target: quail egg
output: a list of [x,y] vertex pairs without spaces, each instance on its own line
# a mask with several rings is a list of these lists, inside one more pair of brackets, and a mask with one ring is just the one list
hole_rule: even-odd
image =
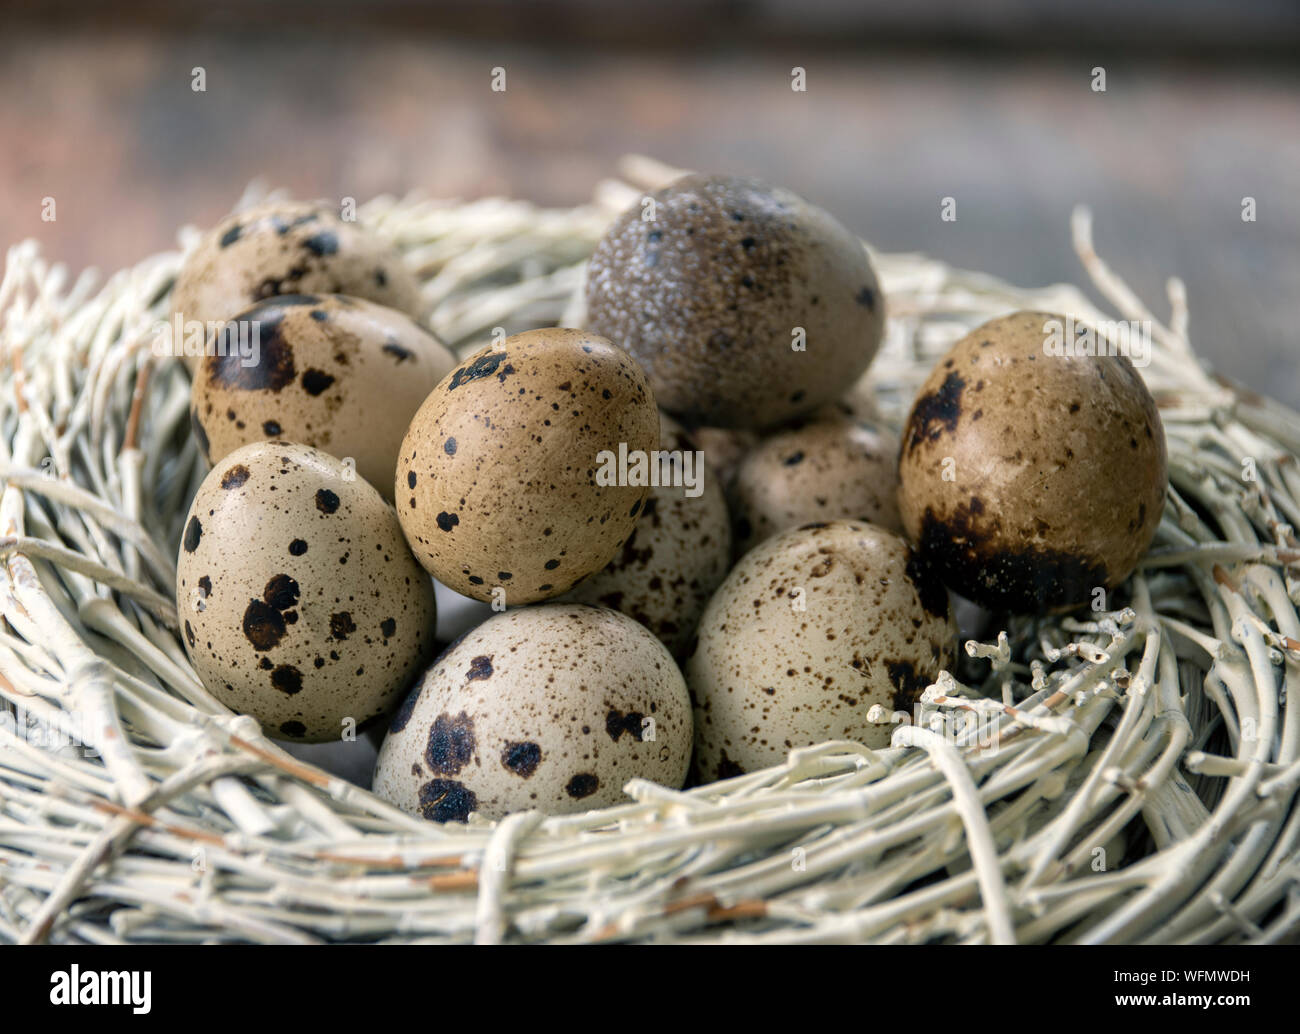
[[[353,221],[343,220],[328,204],[297,201],[270,201],[230,215],[205,235],[185,258],[172,293],[172,311],[183,321],[209,326],[225,321],[262,299],[281,294],[338,293],[362,298],[417,316],[422,315],[419,285],[398,251],[387,241]],[[186,361],[193,369],[199,357],[186,345]]]
[[191,413],[196,436],[209,460],[216,461],[247,442],[278,437],[313,446],[354,463],[359,474],[385,494],[392,492],[398,451],[415,411],[457,360],[437,339],[402,313],[362,299],[327,295],[280,295],[261,301],[231,319],[217,335],[223,339],[237,333],[257,342],[256,352],[219,346],[201,362],[193,377]]
[[863,245],[830,215],[788,191],[751,180],[722,176],[693,175],[681,178],[624,213],[599,242],[588,265],[586,297],[588,327],[626,347],[644,368],[662,408],[690,424],[757,429],[778,425],[836,399],[868,367],[881,341],[885,304]]
[[726,575],[730,557],[730,532],[728,514],[721,487],[692,438],[673,419],[661,414],[660,454],[663,464],[658,486],[651,488],[631,536],[605,568],[583,580],[567,595],[570,600],[608,606],[631,616],[657,636],[678,657],[688,643],[707,601]]
[[434,653],[435,604],[432,583],[410,555],[393,510],[372,487],[334,457],[307,446],[280,441],[250,443],[219,460],[204,479],[189,510],[178,557],[177,600],[186,651],[206,689],[230,709],[256,717],[269,737],[303,742],[337,740],[387,715]]
[[731,486],[729,496],[738,556],[779,531],[811,522],[845,518],[861,520],[900,533],[902,529],[897,506],[897,438],[886,429],[871,424],[841,418],[808,423],[769,436],[746,455]]
[[636,777],[679,788],[688,769],[692,737],[690,702],[680,672],[662,644],[633,619],[609,609],[568,603],[551,603],[500,612],[466,634],[434,662],[397,711],[378,757],[373,785],[376,793],[397,806],[435,821],[465,821],[472,812],[493,820],[517,810],[535,809],[554,814],[579,812],[627,801],[621,787]]
[[658,411],[643,373],[626,352],[599,336],[572,329],[542,329],[516,335],[465,360],[442,380],[416,413],[401,447],[395,493],[400,521],[418,561],[441,582],[460,593],[483,601],[522,604],[562,594],[609,562],[630,536],[651,486],[650,454],[659,441]]
[[911,721],[916,699],[953,660],[957,631],[946,589],[924,569],[902,538],[876,526],[854,521],[832,521],[785,531],[754,548],[736,565],[711,600],[697,629],[697,644],[685,667],[695,712],[697,770],[703,781],[725,778],[782,762],[790,750],[833,739],[854,740],[874,749],[888,746],[896,722]]
[[1124,582],[1150,544],[1161,519],[1167,486],[1166,443],[1157,406],[1132,362],[1123,355],[1058,354],[1051,342],[1069,325],[1065,317],[1039,312],[1018,312],[986,322],[959,341],[937,365],[919,391],[904,428],[900,461],[899,507],[907,534],[951,589],[990,609],[1033,613],[1063,609],[1095,599]]

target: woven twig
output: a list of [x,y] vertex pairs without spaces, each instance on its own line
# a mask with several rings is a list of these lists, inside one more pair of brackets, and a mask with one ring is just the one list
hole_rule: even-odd
[[[1073,218],[1074,244],[1096,288],[1121,318],[1148,322],[1154,347],[1144,375],[1161,404],[1171,460],[1170,500],[1154,546],[1113,612],[1011,621],[924,694],[935,722],[900,730],[886,751],[838,742],[793,751],[785,765],[682,792],[633,780],[626,805],[573,817],[514,816],[495,826],[427,824],[290,755],[203,690],[176,636],[172,562],[186,505],[204,471],[187,429],[188,382],[179,362],[155,359],[147,345],[184,251],[156,255],[97,288],[89,275],[72,283],[29,243],[10,249],[0,287],[0,482],[3,623],[0,639],[0,941],[103,943],[130,941],[525,941],[990,942],[1284,941],[1300,937],[1300,811],[1300,544],[1300,416],[1207,374],[1190,347],[1184,286],[1169,282],[1170,319],[1160,322],[1095,254],[1087,212]],[[361,208],[360,219],[396,240],[422,279],[434,329],[464,354],[494,332],[582,319],[583,262],[613,216],[675,171],[633,158],[584,208],[555,211],[505,199],[460,203],[380,198]],[[1018,307],[1062,311],[1095,323],[1109,318],[1074,286],[1025,290],[921,256],[872,254],[892,311],[886,344],[867,377],[885,419],[896,426],[938,354],[975,324]]]

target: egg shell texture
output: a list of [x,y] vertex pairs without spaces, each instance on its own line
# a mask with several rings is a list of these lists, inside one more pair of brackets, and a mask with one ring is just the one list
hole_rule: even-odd
[[282,295],[262,301],[234,317],[234,322],[258,329],[258,361],[247,364],[237,349],[216,349],[198,365],[192,387],[192,416],[196,437],[210,461],[220,459],[242,445],[262,439],[282,438],[317,447],[339,458],[352,458],[360,475],[383,493],[392,492],[398,452],[412,416],[443,376],[457,363],[452,353],[403,313],[349,295]]
[[[499,586],[508,605],[531,602],[565,593],[582,578],[606,566],[631,534],[650,486],[617,481],[619,448],[648,455],[658,444],[658,412],[643,373],[627,353],[606,340],[579,330],[545,329],[517,335],[464,361],[436,387],[415,416],[401,448],[395,491],[399,517],[416,557],[437,579],[461,594],[489,602]],[[612,471],[615,483],[601,483],[601,470]]]
[[681,674],[661,643],[633,620],[610,609],[567,603],[553,603],[504,611],[470,631],[435,661],[398,710],[378,757],[373,790],[396,806],[435,821],[465,821],[472,811],[493,820],[513,811],[535,808],[550,814],[574,813],[627,801],[621,789],[632,777],[649,779],[674,788],[681,786],[688,768],[692,737],[690,703]]
[[776,533],[811,522],[847,518],[865,521],[895,532],[903,530],[897,506],[897,438],[887,430],[867,423],[840,418],[810,422],[769,436],[747,454],[732,485],[729,500],[734,522],[736,551],[739,555]]
[[308,743],[339,739],[350,717],[360,729],[388,714],[434,652],[435,605],[432,584],[407,550],[394,512],[374,489],[329,455],[306,446],[273,440],[246,445],[217,463],[203,481],[191,507],[178,556],[177,599],[185,648],[205,687],[226,706],[257,718],[269,736]]
[[867,719],[873,704],[912,717],[918,696],[953,660],[957,631],[946,590],[923,569],[906,543],[899,536],[863,522],[837,521],[790,530],[761,543],[738,563],[711,600],[697,630],[697,646],[684,667],[695,711],[697,771],[705,782],[783,762],[791,749],[834,739],[851,739],[873,748],[888,746],[895,724]]
[[[631,616],[655,634],[678,657],[689,643],[708,600],[730,567],[731,535],[727,507],[717,477],[704,460],[693,438],[671,418],[661,414],[660,451],[672,455],[671,477],[660,477],[665,483],[651,489],[631,536],[605,568],[583,580],[567,596],[576,601],[604,605]],[[692,490],[686,482],[687,471],[698,487]]]
[[1167,486],[1166,443],[1157,407],[1134,365],[1124,356],[1068,357],[1048,354],[1046,323],[1064,318],[1042,312],[1019,312],[987,322],[959,341],[934,369],[919,391],[902,434],[899,503],[906,532],[952,589],[989,608],[1028,612],[1063,608],[1089,600],[1097,587],[1114,588],[1129,575],[1153,539],[1161,517]]
[[330,205],[299,201],[269,201],[231,215],[207,232],[185,258],[172,293],[172,311],[185,319],[204,323],[227,320],[261,300],[279,294],[337,293],[360,297],[419,317],[422,306],[419,284],[398,251],[387,241],[356,223],[343,220]]
[[627,348],[644,367],[661,406],[690,425],[751,428],[772,427],[834,400],[867,368],[879,345],[886,307],[862,243],[828,214],[788,191],[745,179],[692,174],[655,193],[652,219],[640,203],[623,214],[598,244],[589,263],[586,296],[588,326]]

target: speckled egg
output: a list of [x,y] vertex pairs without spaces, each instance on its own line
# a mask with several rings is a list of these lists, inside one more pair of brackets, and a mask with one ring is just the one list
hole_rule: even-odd
[[703,609],[729,569],[731,539],[727,507],[719,484],[693,439],[673,419],[661,414],[660,452],[667,458],[661,468],[660,485],[650,490],[632,535],[604,569],[581,581],[568,595],[568,599],[611,607],[634,618],[657,636],[675,656],[680,656],[690,641]]
[[1054,338],[1064,345],[1065,319],[1047,312],[1018,312],[985,323],[960,340],[936,366],[918,393],[904,428],[900,466],[899,506],[907,534],[951,589],[988,608],[1029,613],[1063,609],[1094,599],[1097,591],[1114,589],[1131,573],[1153,539],[1162,515],[1167,485],[1166,439],[1156,404],[1132,362],[1122,355],[1059,354]]
[[606,608],[567,603],[552,603],[501,612],[472,630],[436,660],[397,711],[377,760],[373,791],[397,806],[435,821],[465,821],[473,812],[495,820],[513,811],[535,809],[554,814],[579,812],[627,801],[621,789],[632,778],[648,779],[674,788],[682,786],[688,767],[692,740],[690,701],[680,672],[661,643],[631,618]]
[[[227,320],[256,302],[278,294],[336,293],[360,297],[419,317],[422,304],[418,283],[399,252],[387,241],[357,223],[343,220],[331,205],[299,201],[270,201],[230,215],[204,236],[185,259],[172,292],[172,312],[185,320],[206,323]],[[197,364],[197,357],[185,356],[191,368]]]
[[875,749],[888,746],[895,723],[869,715],[875,704],[894,716],[903,711],[912,720],[915,701],[940,672],[954,661],[956,629],[946,588],[924,570],[902,537],[855,520],[813,524],[779,534],[754,548],[737,564],[711,600],[697,630],[698,643],[685,668],[695,710],[697,770],[704,781],[724,778],[782,762],[791,749],[835,739],[855,740]]
[[586,576],[606,566],[630,536],[650,488],[648,459],[659,440],[658,410],[643,373],[626,352],[603,338],[583,331],[552,328],[518,334],[467,359],[442,380],[415,415],[401,448],[395,489],[398,515],[416,557],[437,579],[465,596],[514,605],[560,595]]
[[359,474],[384,494],[392,492],[399,447],[415,411],[457,360],[436,338],[401,312],[348,295],[281,295],[262,301],[234,317],[218,336],[230,336],[237,325],[249,341],[257,328],[257,354],[248,356],[233,348],[216,349],[201,362],[193,379],[191,411],[196,436],[207,457],[215,462],[245,443],[270,438],[283,438],[319,448],[341,459],[352,459]]
[[883,427],[841,418],[811,422],[767,437],[745,456],[730,487],[729,498],[735,535],[735,552],[739,555],[778,532],[812,522],[846,518],[873,523],[896,533],[902,530],[897,505],[897,438]]
[[177,602],[186,650],[204,686],[227,707],[256,717],[270,737],[306,742],[331,741],[388,715],[434,652],[435,603],[432,584],[408,551],[394,512],[377,491],[330,455],[300,444],[269,440],[244,446],[217,462],[201,484],[189,512],[178,557]]
[[681,178],[621,215],[597,246],[588,265],[586,296],[588,326],[627,348],[644,367],[661,406],[690,425],[753,428],[773,427],[834,400],[867,368],[881,341],[885,310],[877,280],[861,242],[830,215],[787,190],[735,177],[693,175]]

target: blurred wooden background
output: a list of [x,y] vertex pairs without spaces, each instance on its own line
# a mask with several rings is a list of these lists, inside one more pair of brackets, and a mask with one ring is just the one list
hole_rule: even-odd
[[[445,197],[506,193],[556,205],[580,202],[623,152],[640,151],[684,167],[758,175],[801,192],[883,249],[923,251],[1029,285],[1082,277],[1068,245],[1068,213],[1077,200],[1094,206],[1098,248],[1163,315],[1165,276],[1178,273],[1188,284],[1194,341],[1221,371],[1300,406],[1300,5],[1288,0],[1229,3],[1154,0],[905,4],[811,0],[598,3],[594,0],[456,3],[237,2],[193,7],[153,0],[104,5],[58,0],[38,5],[0,0],[0,245],[35,236],[52,257],[109,270],[171,245],[178,224],[215,222],[255,175],[305,196],[358,197],[416,189]],[[806,68],[807,92],[790,90],[790,69]],[[494,66],[507,69],[507,92],[489,89]],[[957,199],[957,221],[939,218],[943,197]],[[56,198],[57,222],[40,219],[44,197]],[[1257,222],[1240,219],[1244,197],[1256,198]],[[206,69],[206,92],[190,89],[195,66]],[[1096,66],[1106,68],[1106,92],[1091,89]]]

